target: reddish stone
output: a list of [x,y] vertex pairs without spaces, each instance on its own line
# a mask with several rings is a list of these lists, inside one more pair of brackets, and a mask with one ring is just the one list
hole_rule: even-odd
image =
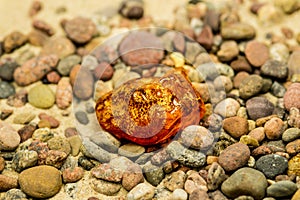
[[67,138],[70,137],[77,135],[78,135],[78,133],[76,129],[77,128],[70,127],[66,129],[65,130],[65,135]]
[[49,73],[48,73],[46,77],[47,79],[50,83],[57,84],[61,78],[59,74],[60,73],[55,72],[57,71],[53,71]]
[[60,124],[60,122],[58,120],[51,116],[45,113],[41,113],[37,116],[42,120],[48,121],[52,129],[53,128],[57,128]]
[[64,77],[59,81],[59,82],[57,86],[56,95],[56,103],[59,109],[65,109],[69,107],[70,106],[72,101],[73,95],[72,87],[68,78]]
[[111,79],[112,75],[113,77],[114,70],[113,68],[109,63],[105,62],[101,62],[94,70],[94,75],[97,80],[99,79],[105,81]]
[[29,16],[32,17],[36,15],[40,10],[41,12],[42,7],[43,7],[41,2],[36,0],[37,1],[33,1],[30,7],[29,12]]
[[245,53],[246,57],[251,64],[256,67],[259,67],[263,65],[269,58],[269,51],[268,47],[264,44],[260,42],[253,40],[249,42],[248,42],[245,49]]
[[66,168],[65,171],[64,169],[62,173],[63,181],[66,183],[73,183],[79,181],[84,175],[84,170],[80,167],[77,167],[73,168]]
[[208,50],[212,48],[213,42],[213,36],[212,29],[208,26],[204,26],[201,33],[199,35],[196,39],[196,41],[206,49]]
[[25,126],[18,130],[18,134],[20,135],[21,139],[21,143],[27,140],[32,137],[32,136],[34,132],[37,128],[36,125],[30,124],[29,125],[25,125]]
[[34,28],[35,28],[45,33],[50,36],[52,36],[55,32],[53,28],[53,27],[44,21],[42,20],[35,19],[32,24]]

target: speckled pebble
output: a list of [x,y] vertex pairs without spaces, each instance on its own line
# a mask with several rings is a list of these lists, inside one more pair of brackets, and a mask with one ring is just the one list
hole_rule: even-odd
[[259,146],[259,142],[257,141],[258,140],[248,135],[244,135],[242,136],[241,137],[239,142],[245,144],[251,148],[255,148]]
[[262,75],[268,76],[276,79],[283,79],[287,77],[288,73],[288,66],[286,64],[279,62],[281,61],[273,60],[268,60],[262,65],[261,70]]
[[247,134],[249,130],[248,123],[247,119],[242,117],[235,116],[233,117],[225,118],[223,122],[223,126],[224,130],[228,133],[233,137],[235,138],[239,138],[243,135],[245,135]]
[[208,171],[207,178],[207,186],[209,190],[215,190],[225,181],[227,177],[225,171],[217,162],[213,162]]
[[241,98],[246,99],[247,99],[257,94],[261,91],[263,84],[263,79],[259,76],[254,74],[247,77],[243,80],[239,86],[239,93]]
[[58,150],[64,152],[68,155],[69,155],[71,151],[71,147],[67,139],[63,137],[59,136],[55,136],[57,137],[54,137],[48,140],[47,143],[50,150]]
[[279,181],[274,183],[267,188],[267,195],[272,197],[279,198],[284,197],[288,197],[294,194],[297,190],[297,186],[294,182],[290,181]]
[[282,136],[282,140],[286,142],[290,142],[298,138],[300,138],[300,129],[298,128],[287,128],[289,129],[285,130]]
[[12,32],[6,36],[5,37],[3,41],[3,48],[5,52],[6,53],[10,53],[14,50],[20,47],[25,44],[27,40],[27,36],[18,31],[14,31]]
[[36,139],[42,141],[40,142],[45,142],[49,140],[54,137],[53,131],[52,133],[49,128],[40,128],[38,129],[33,132],[32,139]]
[[215,113],[221,115],[223,117],[232,117],[236,115],[238,110],[240,107],[240,105],[235,99],[231,98],[226,98],[217,104],[214,110]]
[[232,171],[237,169],[245,165],[248,161],[250,157],[250,150],[248,146],[244,144],[240,143],[236,143],[236,144],[231,145],[228,147],[223,151],[221,153],[219,157],[218,163],[227,171]]
[[248,114],[250,118],[251,119],[256,120],[259,118],[265,117],[270,115],[273,113],[274,107],[274,106],[270,101],[263,97],[253,97],[246,102],[246,106]]
[[264,173],[267,178],[273,179],[278,175],[283,174],[288,167],[288,160],[285,158],[281,156],[274,154],[270,155],[266,155],[259,158],[256,162],[256,168],[260,171]]
[[160,167],[153,165],[150,163],[146,163],[143,168],[143,170],[145,177],[148,182],[154,186],[157,186],[163,179],[165,175],[163,171],[162,167]]
[[62,77],[58,83],[56,91],[55,96],[56,105],[61,109],[65,109],[69,107],[71,104],[73,96],[72,85],[71,87],[70,80],[67,78],[63,77],[63,79]]
[[84,175],[84,170],[80,167],[76,167],[72,168],[67,168],[62,171],[62,175],[64,183],[73,183],[79,181]]
[[297,154],[297,155],[291,158],[288,163],[288,175],[290,175],[294,174],[298,176],[300,176],[300,154]]
[[285,130],[285,126],[283,121],[279,118],[275,117],[273,118],[272,118],[268,121],[265,123],[264,128],[265,133],[267,138],[271,140],[275,140],[281,138],[282,135]]
[[8,97],[14,94],[15,94],[15,89],[13,85],[5,81],[1,81],[0,79],[0,99],[3,99]]
[[275,96],[279,98],[283,97],[286,91],[285,87],[283,85],[276,81],[275,80],[271,87],[271,93]]
[[179,170],[179,171],[174,172],[167,176],[166,176],[162,182],[162,183],[168,190],[173,191],[176,189],[181,189],[183,188],[186,177],[186,175],[183,171]]
[[27,168],[32,167],[36,165],[38,160],[38,153],[35,151],[29,150],[31,151],[25,150],[24,151],[20,151],[15,154],[12,161],[12,166],[17,172],[21,172],[23,170]]
[[283,63],[287,63],[289,58],[289,50],[287,46],[283,43],[275,43],[271,45],[269,50],[270,54],[270,58],[274,60],[277,60]]
[[114,182],[120,182],[122,178],[123,174],[122,170],[116,169],[108,164],[104,163],[105,164],[101,164],[91,170],[91,173],[94,177],[102,179],[107,181]]
[[292,154],[292,155],[298,153],[300,153],[300,139],[297,139],[293,141],[288,143],[286,146],[286,149],[287,153]]
[[19,189],[11,189],[5,193],[5,200],[26,200],[27,198],[26,194]]

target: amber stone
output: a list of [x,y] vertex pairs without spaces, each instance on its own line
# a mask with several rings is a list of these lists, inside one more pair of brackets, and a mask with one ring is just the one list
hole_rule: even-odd
[[96,112],[97,118],[102,128],[122,140],[128,140],[141,145],[149,146],[166,142],[168,139],[187,126],[194,124],[198,124],[205,112],[204,104],[198,92],[193,87],[187,77],[186,73],[181,69],[171,70],[162,77],[141,78],[128,81],[119,87],[101,97],[96,104]]

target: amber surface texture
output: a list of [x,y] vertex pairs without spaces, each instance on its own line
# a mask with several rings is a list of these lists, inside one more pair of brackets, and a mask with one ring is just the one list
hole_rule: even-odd
[[101,97],[97,102],[96,107],[96,112],[97,118],[102,128],[122,140],[127,140],[141,145],[148,146],[164,143],[165,142],[185,127],[194,124],[198,124],[200,120],[203,116],[205,111],[204,104],[198,92],[193,87],[182,69],[171,70],[162,77],[141,78],[128,81],[119,87]]

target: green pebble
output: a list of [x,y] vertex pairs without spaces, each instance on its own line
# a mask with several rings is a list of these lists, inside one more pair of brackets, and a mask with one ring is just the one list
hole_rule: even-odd
[[55,102],[55,95],[53,91],[51,90],[49,86],[41,84],[35,86],[31,89],[30,90],[28,94],[28,99],[29,103],[35,107],[44,109],[52,107]]

